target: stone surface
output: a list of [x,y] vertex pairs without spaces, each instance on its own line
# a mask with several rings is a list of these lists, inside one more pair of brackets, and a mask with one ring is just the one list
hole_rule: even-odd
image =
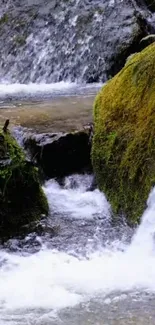
[[70,133],[57,133],[53,134],[27,135],[25,136],[24,145],[25,149],[29,152],[30,159],[37,162],[38,166],[40,166],[44,173],[48,177],[62,177],[73,173],[77,173],[91,170],[90,153],[91,145],[90,134],[91,132],[89,126],[87,131],[81,131]]

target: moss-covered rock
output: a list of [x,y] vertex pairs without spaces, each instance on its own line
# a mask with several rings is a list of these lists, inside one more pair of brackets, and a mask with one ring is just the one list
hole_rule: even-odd
[[18,145],[16,141],[8,132],[6,133],[0,131],[0,237],[11,236],[17,234],[21,231],[22,226],[26,225],[33,221],[40,219],[41,214],[48,214],[48,204],[45,196],[40,185],[38,177],[38,171],[30,162],[26,161],[25,156],[22,150]]
[[134,55],[126,64],[122,70],[101,89],[95,100],[94,111],[95,133],[93,143],[92,158],[94,169],[100,189],[104,191],[112,206],[114,212],[118,213],[122,212],[126,214],[130,222],[138,221],[145,207],[146,202],[150,189],[155,183],[155,42],[141,52]]

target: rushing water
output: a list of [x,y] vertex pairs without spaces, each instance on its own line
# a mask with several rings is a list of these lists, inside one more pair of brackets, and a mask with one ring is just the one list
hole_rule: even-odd
[[[35,233],[29,234],[26,238],[10,240],[0,248],[0,325],[145,325],[155,325],[155,319],[155,247],[154,243],[155,221],[155,189],[150,195],[147,209],[143,215],[141,224],[136,230],[130,229],[123,219],[113,223],[110,206],[105,197],[98,189],[94,189],[93,175],[76,175],[66,178],[61,185],[54,180],[49,180],[44,187],[50,206],[50,217],[41,224],[43,231],[40,236]],[[12,124],[30,127],[38,131],[66,131],[79,128],[88,123],[92,117],[91,111],[93,98],[101,84],[80,85],[85,82],[102,82],[115,73],[122,67],[128,55],[135,51],[139,41],[145,34],[139,18],[148,17],[148,9],[143,13],[134,1],[110,0],[72,0],[68,1],[34,0],[0,1],[0,33],[1,51],[0,74],[0,125],[4,124],[5,120],[9,118]],[[53,237],[53,226],[56,231]]]
[[[147,31],[154,34],[154,26],[148,27],[151,24],[146,20],[150,15],[144,1],[126,0],[64,0],[58,1],[44,0],[0,0],[0,38],[1,50],[0,73],[0,82],[23,83],[35,82],[42,83],[47,83],[63,81],[94,82],[105,81],[109,77],[117,72],[124,64],[127,56],[137,50],[140,39],[146,35]],[[140,22],[145,20],[145,29],[143,23]]]
[[17,99],[17,100],[22,99],[22,100],[26,99],[30,100],[31,98],[36,100],[42,98],[40,99],[54,98],[58,96],[67,96],[84,95],[90,95],[95,92],[96,93],[101,86],[103,84],[99,83],[88,84],[65,82],[61,81],[63,82],[53,83],[48,84],[46,83],[31,83],[27,84],[13,83],[15,84],[7,83],[0,83],[0,99],[3,100],[9,100],[11,101]]
[[[49,201],[51,214],[47,222],[48,226],[44,235],[40,236],[33,234],[20,241],[14,240],[10,241],[5,248],[1,249],[0,254],[0,325],[48,325],[52,324],[75,325],[84,325],[88,324],[99,325],[130,325],[155,324],[155,318],[154,302],[155,298],[155,244],[154,240],[155,226],[155,189],[151,192],[148,202],[148,207],[143,216],[141,224],[134,232],[122,220],[117,226],[112,223],[110,206],[105,197],[99,190],[92,188],[93,177],[89,175],[74,175],[65,179],[63,184],[59,185],[55,180],[50,180],[45,184],[44,189]],[[50,225],[57,226],[57,236],[53,237],[50,231]]]

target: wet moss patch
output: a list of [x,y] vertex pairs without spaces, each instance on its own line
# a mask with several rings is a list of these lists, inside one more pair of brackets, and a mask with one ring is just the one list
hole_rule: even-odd
[[93,143],[92,158],[94,169],[100,189],[105,192],[110,202],[115,213],[125,213],[129,221],[133,223],[138,221],[146,205],[146,201],[151,188],[155,183],[155,42],[141,52],[134,55],[128,61],[122,70],[104,86],[97,96],[94,105],[94,111],[95,133]]
[[48,204],[45,196],[40,185],[38,175],[38,171],[32,164],[32,163],[26,160],[23,150],[19,146],[14,138],[8,133],[0,132],[0,237],[9,236],[16,234],[21,231],[22,226],[26,225],[35,220],[39,220],[42,214],[48,214]]

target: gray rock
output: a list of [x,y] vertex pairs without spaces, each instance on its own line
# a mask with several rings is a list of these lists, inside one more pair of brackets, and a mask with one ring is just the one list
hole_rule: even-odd
[[31,160],[36,162],[43,172],[45,176],[50,178],[55,177],[60,178],[73,173],[78,173],[91,170],[91,161],[90,157],[91,143],[90,135],[91,137],[91,127],[83,131],[79,131],[72,133],[43,134],[36,135],[34,134],[29,134],[25,135],[24,146],[25,149],[28,153]]

